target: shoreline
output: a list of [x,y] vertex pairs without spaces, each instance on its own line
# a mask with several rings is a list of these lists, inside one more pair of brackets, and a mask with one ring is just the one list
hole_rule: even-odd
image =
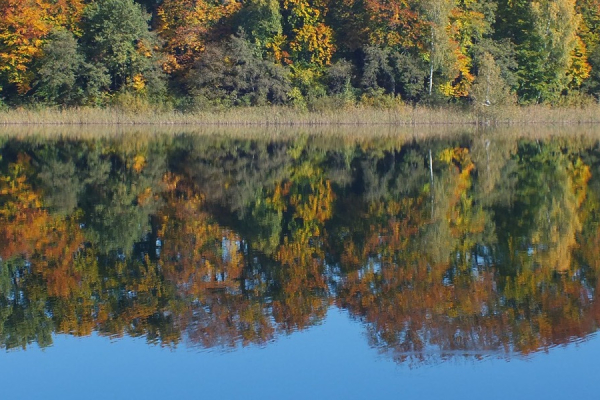
[[364,126],[414,127],[437,126],[508,126],[531,125],[593,125],[600,124],[600,105],[595,104],[581,107],[515,106],[499,107],[482,112],[456,107],[445,107],[401,106],[396,108],[384,109],[354,106],[333,110],[308,111],[286,107],[269,106],[263,107],[235,108],[219,111],[182,112],[156,109],[126,110],[118,108],[28,109],[13,109],[0,112],[0,126],[105,126],[109,125],[122,126],[250,126],[263,127],[267,126],[296,127],[338,126],[343,127]]

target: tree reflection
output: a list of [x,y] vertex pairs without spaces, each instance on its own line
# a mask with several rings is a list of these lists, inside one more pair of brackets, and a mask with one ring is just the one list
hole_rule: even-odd
[[371,345],[391,353],[399,361],[458,355],[527,354],[594,333],[600,321],[600,307],[597,302],[600,237],[600,186],[596,176],[598,155],[594,142],[571,145],[559,139],[544,141],[464,136],[420,142],[397,143],[376,139],[338,143],[315,137],[236,140],[210,137],[181,136],[173,138],[137,138],[58,141],[7,140],[3,145],[0,175],[0,338],[4,348],[51,345],[53,334],[139,336],[165,346],[233,347],[267,343],[280,335],[306,329],[322,321],[330,307],[344,308],[364,323]]

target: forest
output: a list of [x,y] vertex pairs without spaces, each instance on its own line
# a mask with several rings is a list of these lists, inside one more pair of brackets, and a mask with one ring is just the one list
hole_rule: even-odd
[[596,103],[600,95],[600,0],[159,0],[0,0],[0,109],[12,107],[100,107],[148,104],[181,111],[219,109],[240,106],[284,105],[300,109],[336,109],[348,105],[391,107],[400,104],[439,106],[452,105],[482,107],[506,104],[547,104],[559,107]]

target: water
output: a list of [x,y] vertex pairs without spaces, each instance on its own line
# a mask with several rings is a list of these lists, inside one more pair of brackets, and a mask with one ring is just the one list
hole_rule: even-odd
[[105,135],[5,135],[0,141],[0,346],[6,350],[0,358],[0,373],[12,398],[242,398],[441,398],[565,398],[594,398],[595,368],[600,353],[598,288],[600,229],[600,135],[565,132],[537,135],[486,131],[424,136],[413,135],[209,134],[184,133]]

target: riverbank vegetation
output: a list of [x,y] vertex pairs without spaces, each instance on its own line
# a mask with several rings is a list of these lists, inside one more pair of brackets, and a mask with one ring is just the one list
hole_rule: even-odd
[[131,105],[123,107],[48,108],[44,107],[9,109],[0,112],[0,126],[51,125],[65,126],[70,125],[147,125],[170,126],[198,125],[235,126],[276,126],[280,127],[303,126],[342,126],[355,127],[365,126],[416,127],[433,126],[439,129],[443,126],[460,126],[471,125],[476,126],[551,125],[596,124],[600,123],[600,105],[593,104],[583,107],[553,107],[545,105],[514,106],[503,106],[492,109],[476,110],[466,107],[446,107],[400,106],[389,108],[366,107],[354,105],[342,108],[328,107],[320,109],[304,110],[283,106],[238,107],[216,110],[203,110],[184,112],[178,110],[155,107],[147,104],[139,108]]
[[[335,2],[323,0],[0,0],[0,105],[3,123],[34,121],[72,123],[79,120],[91,123],[149,121],[194,123],[212,121],[327,123],[493,123],[509,120],[532,122],[531,112],[547,122],[594,122],[600,90],[600,0],[543,0],[538,2],[498,0],[346,0]],[[544,105],[524,112],[517,106]],[[545,114],[548,106],[567,110]],[[68,115],[56,110],[73,109]]]

